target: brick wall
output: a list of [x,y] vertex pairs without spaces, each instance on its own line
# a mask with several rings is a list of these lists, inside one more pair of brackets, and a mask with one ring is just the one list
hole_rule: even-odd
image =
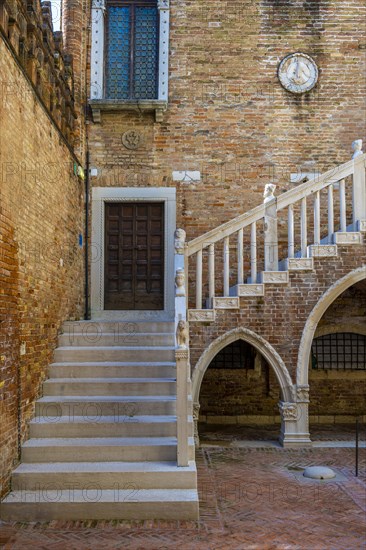
[[[365,109],[366,81],[359,76],[365,72],[365,26],[366,6],[362,0],[338,0],[334,2],[240,1],[223,2],[219,0],[190,2],[171,1],[171,11],[169,105],[162,123],[154,123],[153,115],[141,113],[102,113],[102,123],[89,125],[89,140],[92,164],[100,170],[99,177],[93,179],[95,185],[138,186],[177,185],[177,223],[186,229],[188,240],[261,203],[264,184],[273,181],[278,184],[279,193],[289,188],[289,174],[301,171],[322,171],[350,158],[350,145],[354,138],[366,136],[365,117],[359,116]],[[306,95],[297,96],[284,90],[277,79],[277,67],[283,56],[296,51],[303,51],[314,58],[319,68],[319,82],[315,89]],[[201,170],[202,181],[198,183],[172,183],[172,170]],[[143,139],[138,150],[128,150],[121,143],[121,134],[132,128],[140,132]]]
[[83,234],[83,220],[84,184],[74,174],[74,157],[46,112],[2,38],[0,38],[0,116],[1,120],[0,149],[1,186],[0,191],[0,311],[1,377],[0,398],[1,422],[0,443],[1,453],[0,488],[2,493],[7,491],[10,471],[18,459],[18,408],[21,421],[20,431],[22,439],[27,437],[26,423],[32,415],[35,399],[40,395],[42,382],[47,374],[60,324],[66,319],[78,318],[83,315],[83,250],[79,245],[79,234]]
[[[316,258],[314,272],[290,273],[290,285],[266,285],[265,298],[240,298],[240,310],[217,310],[215,323],[210,324],[190,322],[190,337],[191,365],[193,370],[202,353],[214,340],[235,327],[245,327],[265,338],[281,356],[294,382],[296,381],[296,371],[298,352],[304,326],[312,310],[325,291],[340,278],[366,262],[366,246],[347,246],[339,247],[339,258]],[[268,391],[261,379],[249,381],[244,375],[238,375],[238,371],[220,374],[211,372],[208,368],[202,383],[203,406],[202,415],[250,415],[272,414],[276,399],[268,400]],[[365,372],[353,373],[310,372],[310,410],[311,420],[315,422],[319,420],[319,415],[328,415],[328,421],[346,420],[345,416],[365,414],[366,377]],[[365,291],[365,282],[360,282],[347,290],[329,307],[318,326],[318,334],[323,326],[341,328],[360,325],[360,332],[364,333]],[[257,401],[255,405],[252,398],[255,394]],[[342,314],[342,323],[340,323],[340,310]],[[238,420],[233,418],[234,423]]]
[[273,370],[264,361],[260,361],[258,366],[255,370],[239,369],[223,369],[208,367],[201,386],[200,397],[200,417],[201,421],[213,422],[252,423],[256,422],[261,423],[272,422],[279,417],[278,402],[280,398],[280,388]]
[[[349,372],[331,370],[319,371],[310,369],[309,376],[311,391],[311,399],[309,411],[311,421],[350,421],[350,417],[356,415],[366,415],[366,371],[355,371]],[[342,332],[355,332],[361,334],[366,334],[365,320],[366,310],[366,281],[361,281],[342,293],[330,306],[324,314],[318,325],[315,336],[331,333],[335,331]]]

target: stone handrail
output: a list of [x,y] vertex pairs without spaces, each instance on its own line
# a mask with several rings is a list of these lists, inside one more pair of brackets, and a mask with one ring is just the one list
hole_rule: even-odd
[[[366,200],[365,177],[366,154],[361,151],[362,142],[359,140],[353,143],[358,145],[352,160],[331,169],[321,175],[314,177],[277,197],[274,196],[275,185],[270,184],[266,186],[264,203],[243,214],[192,240],[185,246],[185,276],[188,281],[188,260],[192,255],[196,255],[196,309],[202,309],[202,292],[203,250],[208,249],[208,303],[212,303],[215,293],[215,244],[223,240],[223,297],[230,297],[230,251],[229,240],[234,234],[237,239],[237,285],[244,284],[243,254],[244,256],[243,231],[246,227],[250,227],[250,276],[246,282],[257,284],[257,223],[264,220],[264,271],[278,271],[277,212],[288,208],[288,258],[294,258],[295,254],[294,234],[295,220],[294,206],[297,202],[300,206],[301,249],[296,255],[301,258],[308,258],[308,244],[319,245],[321,240],[320,191],[327,191],[328,219],[328,229],[327,242],[332,243],[334,231],[334,191],[339,188],[339,227],[341,232],[347,232],[346,199],[346,189],[345,178],[352,176],[352,230],[356,231],[358,222],[366,220]],[[313,199],[314,218],[313,227],[313,241],[308,243],[307,216],[307,199],[310,195]]]
[[[307,197],[326,187],[343,179],[353,174],[355,161],[353,159],[343,164],[335,167],[320,176],[316,176],[304,183],[299,185],[295,188],[288,191],[277,198],[277,210],[283,209],[299,201],[303,198]],[[242,214],[212,230],[190,241],[187,245],[187,255],[190,256],[213,243],[220,241],[220,240],[237,232],[238,230],[247,226],[254,222],[258,221],[264,217],[265,209],[263,203],[247,212]],[[366,163],[366,153],[357,157],[357,162]]]

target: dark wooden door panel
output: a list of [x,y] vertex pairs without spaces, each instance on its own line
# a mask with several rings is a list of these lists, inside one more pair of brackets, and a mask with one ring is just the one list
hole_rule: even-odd
[[164,203],[106,203],[105,210],[105,309],[114,310],[152,310],[164,308]]

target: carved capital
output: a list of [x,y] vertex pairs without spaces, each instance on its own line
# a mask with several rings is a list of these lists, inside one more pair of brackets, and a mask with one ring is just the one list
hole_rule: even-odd
[[298,408],[296,404],[297,403],[284,402],[280,401],[278,405],[282,419],[286,421],[296,421],[298,418]]
[[169,9],[170,5],[170,4],[169,0],[158,0],[158,8],[159,10],[164,9]]
[[106,9],[105,4],[105,0],[92,0],[92,9],[97,10],[95,9],[100,9],[104,11]]
[[309,386],[307,385],[299,385],[298,387],[297,385],[296,391],[297,401],[300,402],[308,403],[309,401]]

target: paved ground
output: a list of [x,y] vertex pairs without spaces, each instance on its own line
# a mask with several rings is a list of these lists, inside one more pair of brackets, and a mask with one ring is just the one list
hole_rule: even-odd
[[[204,441],[197,453],[201,515],[199,522],[53,522],[46,524],[0,524],[0,547],[6,549],[45,549],[49,550],[104,549],[118,549],[243,550],[366,550],[366,450],[360,450],[360,476],[354,478],[354,448],[317,448],[298,450],[286,450],[272,446],[251,447],[245,444],[244,432],[240,435],[231,428],[222,428],[220,433],[216,432],[217,440],[241,440],[244,446],[213,446]],[[304,479],[301,468],[317,464],[332,466],[337,471],[337,479],[327,482],[317,482]],[[330,428],[327,437],[327,429],[319,430],[319,440],[337,439]],[[338,434],[338,440],[345,441],[350,435],[348,428]]]

